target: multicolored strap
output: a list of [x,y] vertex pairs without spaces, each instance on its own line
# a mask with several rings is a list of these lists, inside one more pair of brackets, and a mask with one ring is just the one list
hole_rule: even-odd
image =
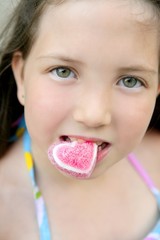
[[14,142],[22,136],[25,130],[26,129],[25,124],[24,116],[22,115],[23,116],[19,117],[17,121],[16,121],[12,124],[12,128],[16,128],[16,132],[9,138],[9,142]]
[[35,174],[34,164],[31,152],[31,142],[30,137],[27,131],[27,129],[24,134],[23,145],[24,143],[24,155],[27,168],[30,176],[33,189],[34,198],[35,202],[36,212],[37,220],[39,228],[40,240],[51,240],[51,235],[48,220],[47,213],[45,205],[44,200],[40,191],[36,183]]

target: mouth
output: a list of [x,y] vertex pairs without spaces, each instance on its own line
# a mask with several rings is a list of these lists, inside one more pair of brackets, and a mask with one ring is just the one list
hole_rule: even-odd
[[73,136],[75,137],[64,135],[60,137],[60,141],[63,142],[74,142],[76,141],[80,143],[87,142],[91,142],[97,144],[97,161],[101,160],[108,152],[109,149],[111,145],[110,143],[99,139],[94,138],[78,137]]
[[51,145],[48,150],[48,158],[55,167],[61,172],[76,178],[81,179],[85,179],[90,177],[95,168],[97,163],[98,163],[105,158],[108,154],[111,145],[110,143],[97,138],[91,138],[79,136],[72,136],[62,135],[64,136],[60,136],[59,141]]

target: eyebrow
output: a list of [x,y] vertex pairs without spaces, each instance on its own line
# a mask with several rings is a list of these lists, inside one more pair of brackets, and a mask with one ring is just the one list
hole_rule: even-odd
[[75,63],[83,65],[84,63],[81,61],[67,56],[59,54],[50,54],[52,55],[41,56],[37,58],[40,59],[48,59],[46,58],[50,59],[54,59],[59,60],[63,62]]
[[148,66],[138,65],[128,65],[130,66],[120,67],[119,70],[121,72],[141,72],[148,73],[154,75],[158,74],[158,68],[157,71],[154,69]]
[[[119,67],[119,70],[117,70],[121,73],[122,72],[140,72],[154,75],[158,74],[158,69],[156,70],[148,66],[146,66],[143,64],[134,64],[132,65],[131,65]],[[56,54],[51,54],[38,57],[38,59],[55,59],[63,62],[70,63],[74,63],[82,65],[84,65],[84,63],[82,61],[75,59],[71,57],[66,56],[63,54],[58,54],[54,53]]]

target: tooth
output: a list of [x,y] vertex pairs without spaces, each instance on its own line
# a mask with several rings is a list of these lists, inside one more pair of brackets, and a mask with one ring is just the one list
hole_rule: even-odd
[[69,137],[68,136],[64,136],[62,137],[63,141],[70,142],[71,141]]
[[72,142],[77,141],[77,139],[75,138],[70,138],[71,143]]
[[98,151],[101,151],[102,149],[101,145],[99,146],[98,147]]
[[70,138],[71,142],[78,141],[76,142],[82,143],[86,141],[82,139],[80,139],[74,138]]
[[99,145],[98,146],[98,150],[100,151],[106,148],[107,147],[107,143],[104,142]]
[[101,144],[102,151],[105,147],[106,149],[107,144],[107,142],[106,144],[105,142]]
[[85,141],[82,139],[78,139],[79,144],[80,143],[84,143]]
[[70,142],[71,142],[71,140],[68,136],[66,140]]

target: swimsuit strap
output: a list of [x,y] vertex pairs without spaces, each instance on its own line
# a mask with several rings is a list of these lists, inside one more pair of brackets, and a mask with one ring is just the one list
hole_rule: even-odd
[[22,136],[26,128],[25,124],[24,115],[22,115],[22,116],[18,118],[18,120],[13,123],[11,127],[14,128],[16,128],[16,130],[14,134],[10,136],[9,140],[7,141],[11,143],[12,142],[14,142]]
[[[150,177],[147,172],[139,162],[136,157],[133,153],[132,153],[128,155],[128,159],[129,161],[137,172],[141,177],[150,190],[153,194],[157,202],[158,208],[160,212],[160,192],[156,186],[153,181]],[[150,233],[148,235],[144,240],[159,240],[160,238],[160,218],[157,223]]]
[[37,185],[35,177],[35,173],[34,164],[31,152],[31,142],[30,137],[27,131],[27,129],[24,134],[23,142],[24,148],[24,155],[27,168],[30,176],[33,189],[34,199],[35,200],[36,214],[39,229],[40,239],[41,240],[51,240],[51,235],[48,220],[47,213],[45,205],[44,200],[40,191]]
[[128,159],[134,168],[136,170],[143,180],[148,187],[155,197],[157,201],[159,207],[160,209],[160,192],[149,175],[147,172],[140,163],[137,159],[133,153],[131,153],[128,155]]

